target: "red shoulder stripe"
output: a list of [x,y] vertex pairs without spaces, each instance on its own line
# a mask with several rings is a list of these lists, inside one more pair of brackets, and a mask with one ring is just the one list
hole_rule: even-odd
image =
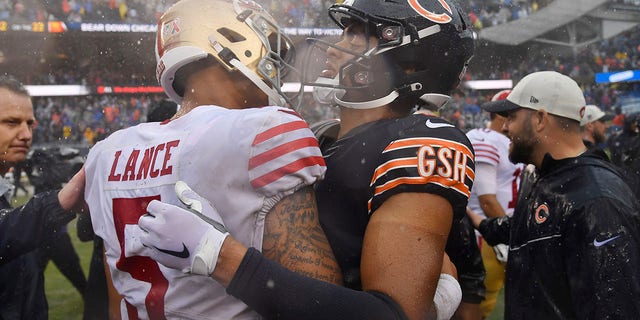
[[300,114],[295,111],[291,109],[278,109],[278,111],[285,113],[290,114],[297,117],[297,118],[302,119],[304,119],[303,118]]
[[324,160],[322,156],[312,156],[310,157],[302,158],[295,161],[285,166],[279,168],[261,176],[255,179],[251,180],[251,185],[255,188],[260,188],[265,186],[283,177],[296,172],[303,168],[317,165],[320,166],[326,166]]
[[250,158],[248,166],[250,170],[269,161],[284,155],[303,148],[310,147],[318,147],[317,140],[313,137],[307,137],[305,138],[299,139],[282,144],[274,148],[257,155]]
[[305,121],[293,121],[295,122],[290,122],[278,125],[262,132],[257,134],[253,142],[252,146],[254,146],[278,135],[300,129],[307,128],[309,127]]

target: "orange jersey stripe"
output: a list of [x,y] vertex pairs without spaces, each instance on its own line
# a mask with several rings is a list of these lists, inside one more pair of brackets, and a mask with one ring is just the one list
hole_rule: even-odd
[[412,157],[410,158],[402,158],[394,159],[383,164],[376,168],[371,180],[370,185],[372,185],[378,178],[382,176],[387,172],[396,168],[409,167],[418,167],[418,161],[417,157]]
[[404,184],[425,184],[432,183],[440,185],[449,188],[453,189],[469,198],[470,190],[467,185],[459,181],[451,179],[438,176],[432,176],[430,177],[403,177],[389,181],[383,185],[376,187],[374,193],[374,197],[398,186]]
[[[373,185],[377,179],[383,176],[391,170],[399,168],[408,167],[414,167],[414,168],[418,166],[418,160],[416,156],[412,158],[407,158],[395,159],[391,161],[387,162],[376,169],[373,175],[371,180],[370,185]],[[473,180],[475,179],[475,172],[468,167],[465,170],[466,176]]]
[[[379,195],[400,185],[405,184],[423,184],[432,183],[440,185],[444,187],[448,187],[468,197],[470,196],[470,191],[468,187],[463,183],[457,181],[435,176],[437,177],[405,177],[397,179],[390,181],[384,185],[376,187],[374,191],[374,197]],[[372,208],[372,204],[373,198],[368,200],[368,212],[371,212]]]
[[427,145],[435,147],[444,147],[460,151],[467,155],[470,159],[474,159],[473,153],[466,145],[449,140],[445,139],[431,138],[406,138],[408,139],[397,140],[388,145],[383,152],[383,153],[406,148],[411,148],[413,147],[418,148]]

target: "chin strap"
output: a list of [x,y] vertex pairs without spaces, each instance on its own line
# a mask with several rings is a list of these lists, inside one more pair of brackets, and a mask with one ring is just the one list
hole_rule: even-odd
[[259,77],[252,71],[237,59],[230,60],[230,64],[237,68],[241,72],[260,89],[268,96],[269,100],[269,105],[276,106],[286,106],[287,104],[285,100],[278,91],[270,87]]
[[360,102],[352,102],[341,100],[335,96],[336,103],[341,106],[353,109],[370,109],[375,108],[386,105],[394,101],[399,95],[398,91],[393,91],[387,95],[375,100]]
[[[397,90],[393,90],[389,95],[374,100],[361,102],[351,102],[342,100],[335,96],[334,99],[337,104],[348,108],[357,109],[370,109],[375,108],[389,104],[399,97],[399,94]],[[436,110],[441,108],[445,104],[450,100],[450,96],[442,94],[432,93],[428,93],[421,96],[420,99],[430,105],[434,106]],[[412,91],[419,90],[419,84],[411,84]]]

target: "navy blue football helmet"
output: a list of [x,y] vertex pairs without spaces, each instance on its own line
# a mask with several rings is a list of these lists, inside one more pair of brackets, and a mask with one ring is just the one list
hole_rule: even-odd
[[[399,101],[411,105],[422,105],[429,104],[440,108],[449,98],[449,93],[458,85],[464,74],[473,54],[475,33],[471,29],[465,14],[453,0],[346,0],[342,3],[332,5],[329,9],[329,16],[342,30],[357,22],[364,27],[366,39],[372,36],[377,39],[377,44],[357,53],[352,52],[319,39],[308,39],[312,45],[324,49],[331,47],[351,54],[353,58],[342,66],[334,79],[320,79],[320,81],[305,81],[305,84],[324,89],[324,98],[328,97],[340,106],[361,109],[373,108]],[[303,72],[303,80],[312,76]],[[358,95],[350,95],[349,91],[359,91]],[[326,88],[335,89],[328,96]]]

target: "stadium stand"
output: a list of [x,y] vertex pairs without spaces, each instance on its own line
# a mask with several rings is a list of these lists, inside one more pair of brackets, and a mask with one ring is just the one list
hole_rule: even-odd
[[[58,0],[54,1],[34,0],[0,0],[0,20],[9,19],[27,21],[37,21],[58,20],[68,22],[117,22],[140,23],[155,23],[160,14],[177,0]],[[476,29],[480,29],[506,23],[529,15],[546,6],[552,0],[470,0],[462,3]],[[284,27],[334,27],[326,14],[326,8],[336,2],[328,0],[256,0],[270,10]]]
[[[103,95],[95,93],[99,86],[157,86],[154,73],[155,63],[149,47],[153,42],[153,33],[113,34],[71,30],[53,39],[43,40],[32,35],[26,35],[29,44],[15,44],[23,35],[15,32],[0,40],[0,51],[0,63],[7,72],[14,73],[27,85],[85,85],[92,91],[86,96],[64,97],[44,97],[37,100],[36,109],[43,112],[37,131],[38,140],[49,141],[61,139],[81,140],[84,132],[95,138],[121,127],[137,123],[148,104],[163,97],[162,93],[150,94]],[[637,26],[610,37],[601,37],[596,41],[569,49],[547,43],[531,42],[521,45],[502,45],[482,38],[483,34],[519,25],[536,17],[540,13],[560,6],[570,0],[473,0],[463,2],[480,36],[475,56],[464,81],[513,79],[515,83],[525,74],[540,70],[554,70],[568,75],[577,80],[584,88],[588,101],[612,112],[618,104],[618,97],[626,93],[639,91],[638,82],[614,84],[596,84],[593,79],[596,73],[640,69],[640,28]],[[71,22],[111,22],[155,24],[158,15],[176,0],[60,0],[54,1],[32,0],[0,0],[0,19],[13,19],[19,16],[29,21],[61,20]],[[324,0],[258,0],[273,13],[283,26],[316,28],[330,25],[325,9],[334,1]],[[462,87],[442,113],[467,129],[480,125],[486,120],[477,107],[492,95],[495,90],[477,90]],[[640,12],[640,2],[636,0],[580,0],[591,4],[607,2],[605,9],[613,7],[629,13]],[[81,119],[78,114],[87,113],[87,109],[104,113],[105,105],[122,112],[115,122],[107,123],[104,116],[101,121],[87,121],[88,116]],[[313,106],[301,111],[311,122],[335,115],[333,110],[314,105],[306,96],[306,101]],[[47,113],[55,109],[63,115],[67,125],[58,126],[57,113]],[[135,45],[123,45],[118,50],[112,43],[120,38],[123,44],[133,41]],[[296,41],[302,42],[305,36],[298,36]],[[39,59],[40,63],[32,64],[33,59]],[[74,108],[84,112],[71,112]],[[96,55],[101,58],[92,61]]]

